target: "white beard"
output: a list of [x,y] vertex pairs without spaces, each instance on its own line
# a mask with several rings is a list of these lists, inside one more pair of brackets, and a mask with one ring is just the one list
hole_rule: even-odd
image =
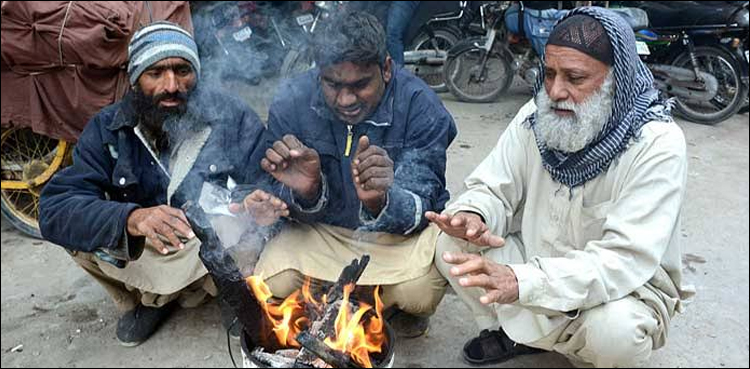
[[[583,149],[597,137],[607,123],[612,113],[612,105],[614,93],[614,78],[611,70],[599,89],[582,103],[576,104],[571,101],[552,102],[544,88],[540,89],[535,98],[537,109],[537,115],[535,127],[535,132],[539,140],[545,143],[548,148],[567,153],[574,153]],[[574,111],[574,115],[570,117],[561,117],[554,112],[554,108]]]

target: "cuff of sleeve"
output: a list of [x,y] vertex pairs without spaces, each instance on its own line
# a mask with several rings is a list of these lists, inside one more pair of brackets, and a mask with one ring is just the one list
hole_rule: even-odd
[[316,213],[320,211],[324,208],[327,203],[328,197],[328,187],[326,177],[325,175],[321,175],[321,187],[319,195],[317,201],[312,202],[308,203],[301,199],[297,199],[297,198],[292,190],[292,197],[291,195],[292,204],[299,212],[307,214],[311,214]]
[[128,233],[127,226],[127,219],[132,212],[140,207],[136,204],[129,204],[123,211],[124,215],[121,227],[122,232],[112,245],[111,243],[109,247],[102,247],[101,250],[105,253],[113,258],[120,260],[129,261],[137,260],[143,253],[145,245],[145,238],[133,236]]
[[418,229],[422,223],[423,219],[423,210],[422,201],[419,196],[408,190],[393,186],[388,192],[386,204],[379,214],[376,218],[365,209],[363,205],[360,205],[360,220],[365,228],[371,231],[378,231],[399,234],[408,235]]
[[386,199],[385,204],[377,216],[373,215],[364,205],[364,204],[360,202],[360,208],[359,215],[361,224],[368,226],[372,226],[380,222],[383,217],[387,212],[389,208],[391,195],[386,194]]
[[546,276],[541,270],[532,264],[509,264],[508,266],[512,269],[518,282],[519,296],[519,303],[522,305],[538,305],[538,301],[539,296],[544,295],[544,285],[543,283]]

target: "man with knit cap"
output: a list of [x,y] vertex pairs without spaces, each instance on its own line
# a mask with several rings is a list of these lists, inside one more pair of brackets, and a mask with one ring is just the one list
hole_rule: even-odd
[[495,148],[465,181],[466,191],[450,203],[441,215],[430,211],[426,216],[443,230],[437,241],[436,258],[438,269],[470,309],[482,333],[465,344],[462,357],[472,364],[498,363],[523,354],[553,350],[566,356],[573,364],[606,367],[643,365],[653,350],[664,346],[672,317],[683,310],[683,301],[693,293],[682,284],[679,216],[685,192],[686,170],[685,140],[679,127],[672,121],[668,104],[658,98],[650,72],[639,60],[631,27],[616,14],[601,8],[577,8],[555,26],[546,45],[544,67],[534,99],[524,106],[502,135]]
[[243,103],[230,96],[202,88],[198,82],[201,68],[196,45],[191,34],[173,23],[156,22],[137,31],[130,41],[128,71],[131,88],[121,101],[106,107],[91,119],[80,137],[73,154],[73,164],[57,174],[43,190],[40,205],[40,229],[45,238],[66,248],[76,262],[102,285],[124,315],[118,321],[116,336],[124,346],[135,346],[149,338],[177,303],[183,307],[195,307],[217,292],[198,256],[199,244],[180,208],[187,200],[198,201],[205,182],[226,188],[231,182],[246,183],[244,167],[259,139],[263,126],[255,113]]

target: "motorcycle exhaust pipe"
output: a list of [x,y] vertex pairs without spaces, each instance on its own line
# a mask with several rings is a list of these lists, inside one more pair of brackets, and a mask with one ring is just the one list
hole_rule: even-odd
[[440,65],[443,65],[447,58],[447,52],[442,50],[416,50],[412,51],[408,51],[404,52],[404,63],[407,64]]
[[655,85],[660,90],[672,96],[700,102],[708,102],[716,96],[719,84],[717,79],[713,75],[699,70],[697,79],[693,70],[669,65],[659,64],[648,64],[648,67],[654,76]]

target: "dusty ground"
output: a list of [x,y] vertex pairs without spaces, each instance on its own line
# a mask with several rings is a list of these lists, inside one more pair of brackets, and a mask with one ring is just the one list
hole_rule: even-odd
[[[213,303],[197,309],[178,311],[147,343],[135,348],[124,348],[117,343],[114,333],[118,315],[104,291],[73,262],[62,249],[45,242],[25,237],[2,220],[2,318],[1,367],[109,367],[122,366],[145,367],[231,367],[225,336],[220,328],[218,307]],[[698,294],[685,315],[674,318],[667,347],[654,353],[650,365],[660,367],[748,367],[748,115],[739,115],[712,128],[679,121],[687,137],[690,161],[688,190],[682,229],[686,278],[697,287]],[[459,127],[459,136],[450,149],[448,171],[449,188],[455,193],[460,190],[463,179],[490,149],[517,110],[530,97],[525,87],[515,87],[513,95],[496,104],[474,105],[455,102],[450,94],[443,96]],[[458,354],[462,344],[476,333],[466,308],[452,295],[447,295],[433,320],[430,334],[425,338],[399,342],[395,363],[397,367],[465,367]],[[562,356],[550,354],[521,358],[505,363],[504,367],[570,367]],[[253,100],[262,116],[267,99]],[[234,341],[232,345],[237,356],[238,345]],[[10,351],[21,344],[22,350]]]

